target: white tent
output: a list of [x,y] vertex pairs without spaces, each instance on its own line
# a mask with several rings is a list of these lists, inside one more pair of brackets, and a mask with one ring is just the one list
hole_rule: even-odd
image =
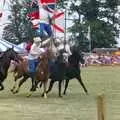
[[27,43],[25,42],[23,42],[19,44],[16,46],[24,50],[25,51],[27,50],[25,49],[27,45]]
[[25,52],[24,49],[21,48],[14,44],[7,41],[3,39],[1,39],[0,42],[0,52],[4,52],[5,51],[9,48],[12,48],[13,47],[16,52],[20,53],[24,53]]

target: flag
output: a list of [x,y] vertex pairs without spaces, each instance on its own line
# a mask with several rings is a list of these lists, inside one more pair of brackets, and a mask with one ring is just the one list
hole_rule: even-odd
[[32,12],[28,14],[27,13],[27,17],[31,19],[32,24],[32,28],[35,29],[39,28],[39,17],[40,19],[39,11],[34,11]]
[[54,28],[56,32],[60,32],[64,33],[64,25],[65,27],[64,23],[65,25],[64,21],[65,23],[64,16],[64,12],[62,11],[58,11],[53,15],[52,20],[54,21],[53,25],[53,29]]
[[51,13],[54,14],[55,10],[55,4],[50,4],[49,6],[48,4],[46,10]]
[[43,4],[43,3],[50,4],[56,4],[56,0],[40,0],[40,3]]
[[58,0],[40,0],[40,4],[43,5],[41,4],[46,4],[47,7],[47,11],[51,13],[55,13],[54,12],[56,5],[56,1]]
[[39,11],[34,11],[28,14],[27,15],[28,18],[33,19],[39,19],[40,18],[39,13]]

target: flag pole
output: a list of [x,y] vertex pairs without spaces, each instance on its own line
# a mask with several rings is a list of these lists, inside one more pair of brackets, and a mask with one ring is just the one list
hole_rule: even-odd
[[[53,26],[54,37],[56,40],[56,31],[54,27]],[[56,12],[57,5],[55,1],[55,10],[53,15],[53,17]],[[55,19],[54,22],[53,24],[55,24]]]
[[64,37],[64,48],[65,50],[66,38],[66,26],[67,26],[66,22],[67,18],[66,20],[67,14],[66,15],[67,10],[65,8],[65,24],[64,28],[65,26]]
[[92,49],[91,46],[91,29],[89,24],[88,29],[88,35],[89,47],[89,51],[90,53]]

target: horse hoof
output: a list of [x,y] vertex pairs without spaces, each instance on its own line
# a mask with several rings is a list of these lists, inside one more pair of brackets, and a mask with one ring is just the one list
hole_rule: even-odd
[[64,95],[66,95],[65,91],[63,94]]
[[25,96],[28,97],[32,96],[32,92],[30,92]]
[[9,90],[12,92],[13,92],[13,89]]
[[20,91],[13,91],[13,94],[16,94]]
[[44,99],[47,99],[47,95],[44,95]]
[[64,96],[60,95],[58,96],[61,98]]
[[0,88],[0,91],[4,90],[4,88]]
[[44,93],[40,96],[43,97],[44,97]]

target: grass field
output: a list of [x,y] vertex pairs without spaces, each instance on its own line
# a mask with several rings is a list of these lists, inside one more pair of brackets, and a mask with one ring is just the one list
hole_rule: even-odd
[[41,93],[41,90],[37,91],[32,97],[26,99],[26,95],[30,87],[30,80],[27,81],[21,89],[20,93],[16,95],[12,95],[10,91],[10,87],[11,88],[13,84],[12,75],[10,75],[7,79],[4,84],[5,86],[5,90],[1,92],[0,93],[0,120],[97,120],[96,100],[96,96],[103,93],[107,96],[107,112],[108,120],[120,120],[120,67],[113,67],[107,66],[109,67],[93,67],[83,68],[82,70],[82,74],[83,80],[89,92],[89,95],[86,95],[81,87],[77,81],[75,80],[70,81],[69,87],[68,89],[67,96],[62,97],[64,98],[59,98],[58,95],[57,82],[54,87],[53,91],[49,94],[47,99],[42,98],[40,97]]

